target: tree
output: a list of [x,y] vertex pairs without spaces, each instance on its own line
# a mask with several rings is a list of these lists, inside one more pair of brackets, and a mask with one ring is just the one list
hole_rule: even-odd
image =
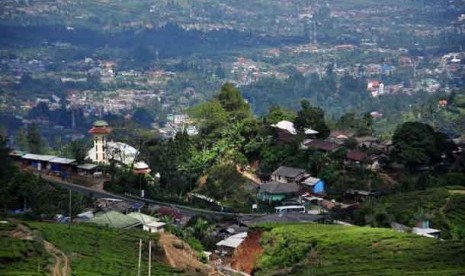
[[296,114],[291,110],[288,110],[283,108],[279,106],[272,106],[269,110],[268,114],[263,117],[263,122],[268,125],[275,124],[283,120],[292,121],[296,118]]
[[176,193],[180,195],[192,190],[200,174],[197,170],[197,167],[190,166],[190,162],[193,157],[198,155],[192,140],[186,132],[178,132],[174,138],[160,144],[151,151],[151,153],[154,157],[150,166],[160,173],[160,182],[161,188],[167,191]]
[[29,148],[28,147],[27,132],[24,128],[20,127],[16,135],[16,144],[21,150],[28,151]]
[[437,158],[441,154],[437,145],[443,143],[442,139],[438,139],[435,131],[431,126],[418,122],[407,122],[397,127],[393,136],[393,150],[391,154],[394,159],[412,168],[419,165],[426,165],[433,159]]
[[152,123],[153,123],[154,117],[146,108],[137,108],[135,112],[133,113],[132,120],[138,124],[144,127],[150,128]]
[[199,129],[201,134],[206,136],[213,137],[218,137],[221,131],[221,129],[227,125],[228,115],[226,111],[218,100],[214,100],[202,103],[194,107],[190,110],[190,114],[197,122],[197,126]]
[[71,142],[64,147],[64,155],[70,158],[71,158],[75,159],[78,163],[82,163],[85,159],[87,155],[89,148],[87,144],[84,140],[77,140]]
[[205,184],[202,187],[200,191],[218,200],[223,200],[227,198],[232,198],[236,193],[240,192],[241,188],[240,186],[244,183],[244,180],[240,174],[238,173],[234,164],[228,163],[230,164],[223,164],[217,165],[211,168],[208,172],[208,177]]
[[301,109],[298,113],[294,121],[295,126],[298,130],[302,131],[306,128],[311,128],[319,132],[317,135],[318,138],[323,139],[327,138],[330,134],[330,130],[325,121],[324,114],[324,110],[318,107],[312,107],[307,100],[302,100],[301,105]]
[[11,178],[10,177],[13,173],[15,169],[15,168],[11,159],[9,155],[10,151],[10,150],[7,146],[7,140],[5,136],[1,135],[0,136],[0,183],[4,183],[3,179],[4,180]]
[[41,154],[45,153],[45,149],[46,147],[44,141],[43,141],[40,133],[38,128],[36,124],[31,124],[28,128],[26,136],[28,146],[28,150],[30,153]]
[[373,131],[373,118],[369,113],[365,113],[360,116],[353,112],[347,112],[339,118],[336,124],[339,129],[350,130],[354,131],[357,136],[362,136],[371,135]]
[[221,105],[228,114],[229,120],[232,122],[237,122],[247,118],[251,117],[252,115],[249,104],[246,103],[239,90],[230,83],[225,83],[222,87],[220,92],[215,98],[219,101]]

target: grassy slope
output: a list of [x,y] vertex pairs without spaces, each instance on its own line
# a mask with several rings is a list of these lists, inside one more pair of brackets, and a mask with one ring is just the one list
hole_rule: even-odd
[[258,275],[272,275],[277,272],[293,275],[429,275],[465,275],[465,242],[453,241],[440,241],[410,234],[400,233],[387,229],[310,224],[291,224],[289,225],[266,225],[267,230],[262,237],[262,245],[264,245],[265,251],[258,265]]
[[[40,236],[53,244],[70,258],[72,275],[135,275],[137,271],[139,238],[144,241],[142,275],[147,274],[148,245],[148,238],[158,241],[158,236],[137,230],[119,230],[104,228],[99,228],[89,225],[73,225],[70,230],[66,225],[33,222],[27,225],[32,229],[36,229],[40,232]],[[46,266],[53,263],[53,259],[45,252],[41,243],[32,241],[23,241],[2,235],[0,251],[0,275],[47,275]],[[159,263],[155,263],[156,259],[153,255],[152,275],[174,275],[176,271]],[[38,266],[41,273],[33,274],[38,271]]]
[[430,215],[431,227],[440,229],[442,230],[441,237],[449,239],[465,239],[465,194],[453,194],[444,188],[435,188],[422,191],[417,191],[406,193],[402,193],[388,196],[381,199],[382,204],[386,207],[387,212],[392,215],[395,221],[412,226],[414,226],[413,217],[421,210]]
[[41,245],[37,242],[33,241],[29,241],[12,238],[9,233],[11,231],[17,227],[13,224],[9,223],[10,224],[0,224],[0,275],[48,275],[44,272],[36,272],[41,270],[47,265],[48,261],[46,253]]

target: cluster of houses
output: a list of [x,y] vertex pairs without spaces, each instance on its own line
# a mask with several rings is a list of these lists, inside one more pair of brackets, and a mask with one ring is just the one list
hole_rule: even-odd
[[264,183],[259,186],[259,191],[257,196],[259,200],[271,203],[276,202],[280,202],[291,197],[308,192],[314,194],[323,194],[325,190],[325,184],[323,180],[310,176],[305,170],[301,169],[283,166],[281,166],[271,174],[271,182]]
[[[353,137],[352,133],[340,131],[332,132],[328,138],[323,140],[315,138],[318,133],[319,132],[310,128],[306,128],[304,131],[305,137],[301,145],[301,149],[311,149],[325,153],[333,153],[345,147],[345,144],[350,137],[354,138],[357,144],[357,149],[348,149],[345,158],[346,163],[350,164],[351,163],[360,164],[369,169],[377,170],[380,166],[379,161],[381,157],[387,157],[392,147],[392,141],[386,141],[383,142],[376,138],[371,136],[359,137]],[[297,131],[292,122],[284,120],[272,125],[277,131],[277,137],[280,142],[285,143],[292,141],[296,138]],[[377,153],[375,154],[368,154],[367,151]]]

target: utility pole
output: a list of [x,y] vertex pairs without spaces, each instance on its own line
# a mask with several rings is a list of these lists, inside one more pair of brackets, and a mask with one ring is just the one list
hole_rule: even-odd
[[142,239],[140,239],[139,246],[139,250],[138,265],[138,271],[137,275],[140,276],[141,268],[141,259],[142,243]]
[[149,240],[149,253],[148,268],[148,276],[151,276],[151,250],[152,242],[153,241]]
[[68,228],[70,229],[71,224],[72,208],[71,193],[71,189],[69,189],[69,215]]

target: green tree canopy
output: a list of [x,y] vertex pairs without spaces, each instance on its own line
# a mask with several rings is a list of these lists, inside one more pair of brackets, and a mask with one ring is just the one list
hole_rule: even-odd
[[192,108],[189,113],[196,121],[201,134],[203,135],[216,137],[220,134],[221,130],[227,123],[228,119],[228,115],[226,111],[218,100],[213,100],[211,101],[202,103]]
[[371,135],[373,131],[373,118],[369,113],[365,113],[361,115],[358,115],[354,112],[347,112],[338,119],[336,125],[339,129],[348,130],[354,131],[357,136],[362,136]]
[[418,122],[406,122],[396,128],[393,138],[393,144],[394,148],[391,154],[394,159],[412,168],[415,166],[425,164],[441,159],[440,155],[445,154],[444,150],[453,148],[446,136],[437,132],[429,125]]
[[221,106],[225,109],[228,114],[229,120],[232,122],[236,122],[241,121],[252,116],[249,104],[245,101],[241,94],[241,92],[230,83],[225,83],[222,87],[220,92],[215,98],[220,102]]
[[301,105],[301,109],[298,113],[294,121],[295,126],[298,130],[302,131],[306,128],[311,128],[319,132],[317,136],[318,138],[323,139],[327,138],[330,134],[330,130],[325,121],[325,117],[324,110],[318,107],[314,107],[310,105],[310,103],[306,100],[302,100]]
[[275,124],[283,120],[291,121],[295,121],[296,115],[294,111],[285,109],[279,106],[272,106],[269,110],[268,114],[266,114],[263,118],[263,122],[268,125]]
[[40,154],[44,154],[46,150],[46,146],[42,138],[39,130],[36,124],[32,124],[28,127],[26,137],[28,145],[28,151],[31,153]]

